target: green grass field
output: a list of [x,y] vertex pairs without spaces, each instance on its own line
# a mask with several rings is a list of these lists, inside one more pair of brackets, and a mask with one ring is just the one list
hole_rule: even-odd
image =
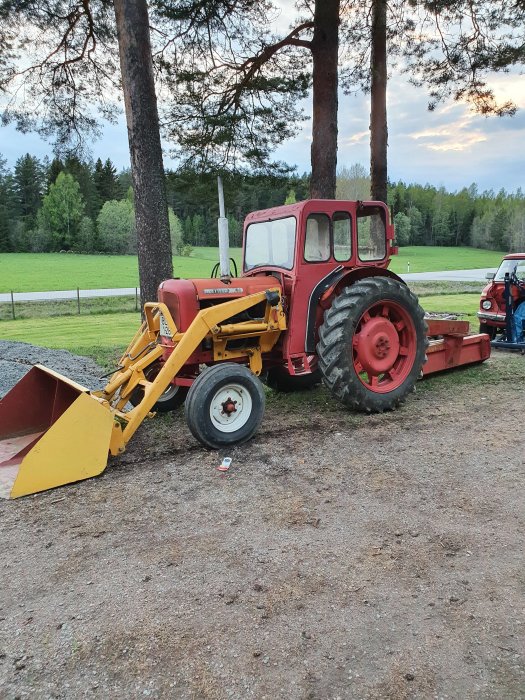
[[26,319],[0,322],[0,339],[19,341],[50,348],[65,349],[75,354],[92,357],[103,367],[109,368],[113,367],[140,326],[140,313],[126,313]]
[[498,268],[504,253],[502,252],[463,247],[410,246],[399,248],[399,254],[393,257],[389,268],[399,274],[407,273],[407,264],[410,263],[410,272],[442,271],[464,269],[476,269],[488,267]]
[[[0,293],[60,290],[133,287],[138,285],[137,257],[133,256],[99,256],[59,254],[12,254],[0,254]],[[400,249],[399,255],[392,258],[391,269],[398,273],[405,273],[410,262],[410,272],[497,267],[503,253],[469,248],[407,247]],[[182,277],[209,277],[213,266],[218,260],[218,248],[195,248],[191,257],[173,257],[174,275]],[[230,252],[240,267],[241,249],[235,248]]]
[[[10,292],[47,291],[60,290],[134,287],[138,286],[138,265],[136,256],[120,256],[51,254],[11,253],[0,255],[0,293]],[[209,277],[214,264],[218,261],[218,250],[211,248],[199,249],[190,257],[173,256],[174,275],[181,277]],[[240,249],[232,249],[232,255],[239,266],[240,256]]]

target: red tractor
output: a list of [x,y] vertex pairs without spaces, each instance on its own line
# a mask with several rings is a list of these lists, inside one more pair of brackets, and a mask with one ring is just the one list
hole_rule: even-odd
[[105,468],[108,452],[118,455],[151,410],[169,410],[185,401],[186,420],[193,435],[204,445],[219,449],[251,438],[263,418],[265,395],[259,376],[279,391],[308,387],[322,379],[335,398],[351,408],[376,413],[394,408],[411,392],[420,375],[484,360],[491,354],[488,335],[468,335],[468,322],[436,320],[427,322],[416,297],[398,276],[387,269],[394,253],[394,232],[387,207],[381,202],[311,200],[252,213],[245,219],[242,276],[231,276],[220,218],[221,277],[209,279],[171,279],[160,284],[157,301],[144,305],[145,320],[121,359],[118,368],[102,391],[90,391],[44,368],[35,366],[0,403],[0,496],[12,498],[98,474]]
[[[468,323],[432,321],[431,340],[423,309],[400,277],[388,270],[391,255],[397,254],[388,208],[381,202],[311,200],[248,214],[244,227],[243,268],[241,277],[206,280],[168,280],[160,286],[158,299],[166,305],[179,331],[188,331],[199,310],[273,288],[285,323],[274,342],[261,353],[260,333],[244,338],[240,326],[217,352],[212,338],[207,339],[197,348],[155,406],[157,410],[169,409],[186,399],[186,418],[192,433],[204,444],[215,447],[249,439],[263,414],[263,394],[257,374],[275,389],[285,391],[310,387],[322,379],[335,397],[350,408],[374,413],[395,408],[413,389],[429,354],[427,373],[486,358],[490,352],[486,336],[468,336]],[[258,304],[228,319],[233,325],[264,318],[266,304]],[[175,343],[161,333],[165,352],[161,361],[167,361]],[[259,366],[250,360],[250,371],[243,366],[252,352],[260,352]],[[240,400],[239,385],[251,396],[247,403]],[[203,370],[202,366],[222,362]]]

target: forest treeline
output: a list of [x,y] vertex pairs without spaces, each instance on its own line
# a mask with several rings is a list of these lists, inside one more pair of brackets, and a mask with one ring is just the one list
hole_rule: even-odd
[[[69,251],[83,253],[131,254],[136,252],[135,218],[130,171],[118,171],[109,159],[86,162],[74,156],[63,159],[42,160],[27,154],[18,160],[12,169],[7,168],[5,160],[0,157],[0,252],[44,252]],[[475,184],[454,193],[435,186],[389,182],[388,199],[396,229],[396,238],[399,245],[471,246],[506,251],[525,250],[525,195],[519,190],[515,193],[486,191],[479,193]],[[188,255],[193,246],[217,246],[217,226],[218,208],[216,174],[203,175],[187,169],[166,172],[166,185],[173,253]],[[224,175],[224,189],[232,246],[241,245],[243,220],[248,212],[308,198],[309,175],[229,175]],[[369,199],[370,180],[362,165],[339,169],[337,181],[337,198],[342,199]]]

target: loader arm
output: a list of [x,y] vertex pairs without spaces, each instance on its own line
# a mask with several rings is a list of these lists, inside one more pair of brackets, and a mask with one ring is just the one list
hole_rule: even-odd
[[[123,452],[128,442],[171,382],[205,338],[209,337],[213,342],[215,361],[247,359],[253,372],[258,375],[262,368],[262,354],[272,348],[282,331],[286,329],[286,321],[279,287],[272,289],[222,303],[200,311],[184,333],[179,333],[165,304],[159,303],[145,304],[146,320],[141,329],[142,333],[136,335],[121,361],[121,369],[113,375],[104,390],[92,394],[110,404],[115,420],[109,450],[114,455]],[[171,332],[174,349],[152,382],[145,379],[143,370],[164,354],[164,347],[157,343],[162,319]],[[234,316],[255,306],[266,300],[266,309],[264,319],[255,321],[244,321],[240,323],[223,323]],[[232,337],[239,338],[259,337],[258,346],[237,350],[227,350],[227,339]],[[131,393],[140,383],[144,388],[144,395],[139,404],[129,411],[123,411]]]

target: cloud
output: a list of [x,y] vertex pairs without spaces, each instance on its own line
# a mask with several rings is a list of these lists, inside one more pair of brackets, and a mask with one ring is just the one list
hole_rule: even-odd
[[479,130],[469,130],[470,126],[469,120],[462,120],[435,128],[426,129],[412,134],[411,138],[416,141],[421,140],[425,148],[434,151],[465,151],[471,149],[477,144],[487,141],[488,137]]
[[497,101],[502,102],[510,100],[520,108],[525,108],[525,92],[523,88],[524,77],[511,72],[512,73],[494,75],[486,82],[493,91]]
[[366,130],[358,132],[350,136],[339,139],[339,147],[352,146],[365,142],[368,142],[370,137],[370,132],[368,128]]
[[426,144],[427,148],[434,151],[463,151],[468,150],[474,146],[475,144],[487,141],[487,137],[480,135],[468,135],[461,141],[455,141],[451,140],[440,144],[434,143]]

